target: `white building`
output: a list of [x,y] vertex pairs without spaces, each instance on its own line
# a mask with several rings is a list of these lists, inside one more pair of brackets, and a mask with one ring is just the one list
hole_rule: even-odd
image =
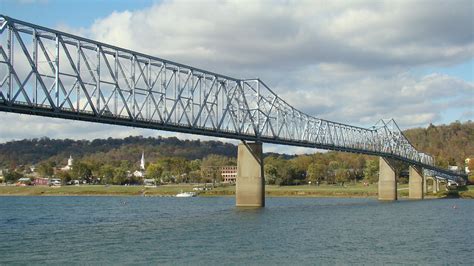
[[64,167],[60,169],[63,171],[68,171],[72,169],[73,163],[73,159],[71,155],[69,156],[71,157],[69,157],[67,165]]
[[133,172],[133,176],[135,177],[139,177],[141,178],[145,176],[145,163],[144,152],[142,152],[142,155],[140,163],[140,170],[137,170]]
[[141,177],[139,178],[144,177],[144,172],[139,170],[137,170],[133,172],[133,176],[136,177]]
[[471,158],[466,158],[465,161],[465,173],[469,174],[471,171],[469,169],[469,165]]
[[142,155],[140,163],[140,169],[144,171],[145,169],[145,163],[144,152],[142,152]]

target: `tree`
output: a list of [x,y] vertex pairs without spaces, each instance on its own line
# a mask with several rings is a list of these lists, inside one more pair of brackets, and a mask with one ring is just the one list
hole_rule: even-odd
[[189,164],[190,171],[194,171],[202,169],[201,168],[201,160],[197,159],[190,161]]
[[367,160],[366,163],[364,170],[364,176],[366,180],[370,183],[374,183],[378,181],[378,178],[379,164],[377,160]]
[[311,163],[308,167],[307,172],[307,176],[308,180],[314,183],[318,182],[318,184],[323,180],[327,173],[327,167],[325,164],[319,163]]
[[312,156],[305,155],[301,155],[291,160],[291,162],[297,172],[304,173],[307,171],[308,167],[314,160]]
[[17,181],[19,179],[23,177],[23,175],[22,174],[15,171],[9,171],[6,173],[4,173],[4,178],[7,183],[13,183]]
[[276,167],[271,164],[264,164],[264,175],[266,183],[271,185],[275,184],[278,177],[278,171]]
[[342,186],[344,186],[344,183],[348,181],[349,181],[349,172],[347,168],[343,167],[336,169],[335,174],[335,180],[337,183],[341,183]]
[[126,168],[122,167],[119,167],[115,169],[113,179],[113,183],[118,185],[122,185],[126,183],[127,181],[128,173]]
[[106,165],[102,165],[99,169],[99,175],[103,184],[108,184],[113,182],[114,174],[114,167],[108,164],[104,164]]
[[328,167],[328,171],[327,180],[328,184],[333,184],[337,181],[335,179],[336,173],[336,172],[340,167],[341,169],[341,164],[339,161],[333,160],[329,162]]
[[54,170],[52,162],[43,162],[38,165],[37,170],[40,176],[48,178],[53,176],[54,172]]
[[197,183],[201,181],[201,171],[199,170],[192,170],[194,171],[190,171],[188,175],[188,181],[190,182]]
[[201,163],[201,174],[203,179],[207,181],[207,180],[211,180],[214,184],[218,181],[222,180],[221,179],[220,171],[222,166],[231,165],[236,165],[235,160],[229,158],[224,156],[217,155],[211,154],[203,159]]
[[70,181],[71,181],[72,178],[71,177],[70,173],[67,171],[58,171],[56,175],[57,175],[57,177],[61,179],[62,183],[65,184]]
[[174,175],[176,177],[176,181],[179,183],[183,182],[187,182],[187,176],[190,170],[189,165],[185,158],[179,157],[172,157],[170,161],[170,165],[171,171]]
[[474,158],[470,158],[472,159],[469,159],[468,164],[467,166],[470,172],[473,172],[474,170]]
[[163,171],[163,167],[159,164],[155,163],[151,163],[148,167],[146,171],[146,177],[152,179],[153,179],[158,182],[162,181],[161,180],[162,175]]
[[162,182],[166,183],[170,183],[175,181],[174,177],[170,171],[164,170],[161,176],[161,178]]
[[81,162],[74,162],[73,165],[71,172],[71,177],[75,179],[84,180],[88,181],[89,183],[92,178],[92,171],[89,165],[85,163]]
[[290,185],[294,184],[293,180],[298,177],[298,172],[293,165],[292,162],[285,159],[281,156],[272,156],[265,157],[264,161],[264,165],[271,165],[276,169],[267,168],[268,172],[269,173],[274,175],[269,177],[274,180],[268,181],[278,185]]

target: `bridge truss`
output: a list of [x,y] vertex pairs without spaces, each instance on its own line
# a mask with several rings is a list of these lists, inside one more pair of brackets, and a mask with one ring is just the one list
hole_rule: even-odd
[[363,128],[325,120],[308,115],[296,109],[279,97],[260,79],[238,79],[136,52],[14,19],[6,16],[0,16],[0,110],[4,111],[137,127],[172,131],[244,140],[367,154],[393,158],[454,177],[458,174],[436,167],[433,157],[416,150],[399,129],[394,120],[380,120],[373,128]]

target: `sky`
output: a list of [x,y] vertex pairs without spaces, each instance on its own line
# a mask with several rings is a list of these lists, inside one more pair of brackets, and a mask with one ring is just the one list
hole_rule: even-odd
[[[291,105],[316,117],[370,128],[380,119],[394,118],[402,129],[461,121],[474,120],[474,1],[449,0],[383,1],[254,1],[250,0],[230,1],[166,1],[122,0],[108,1],[0,0],[0,13],[14,18],[80,35],[93,39],[238,78],[260,78]],[[148,130],[14,114],[0,113],[0,143],[16,139],[44,137],[83,139],[122,137],[132,135],[155,136],[175,136],[186,139],[209,139],[204,137],[153,130]],[[287,147],[286,153],[311,152],[307,149]],[[278,146],[268,145],[266,151],[278,151]]]

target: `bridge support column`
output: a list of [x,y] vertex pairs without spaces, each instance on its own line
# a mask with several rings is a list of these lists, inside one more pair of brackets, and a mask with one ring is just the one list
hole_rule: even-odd
[[437,178],[433,178],[433,192],[435,195],[438,191],[439,193],[439,182]]
[[427,177],[423,177],[423,195],[426,195],[427,191]]
[[388,160],[380,156],[379,161],[379,170],[378,193],[378,200],[397,200],[397,191],[396,174],[394,169]]
[[412,199],[423,199],[424,197],[423,192],[424,192],[423,188],[424,184],[424,178],[422,172],[422,168],[410,165],[409,168],[409,198]]
[[237,167],[236,190],[236,207],[264,207],[265,203],[265,191],[263,163],[262,148],[262,143],[244,143],[239,144],[238,149]]

